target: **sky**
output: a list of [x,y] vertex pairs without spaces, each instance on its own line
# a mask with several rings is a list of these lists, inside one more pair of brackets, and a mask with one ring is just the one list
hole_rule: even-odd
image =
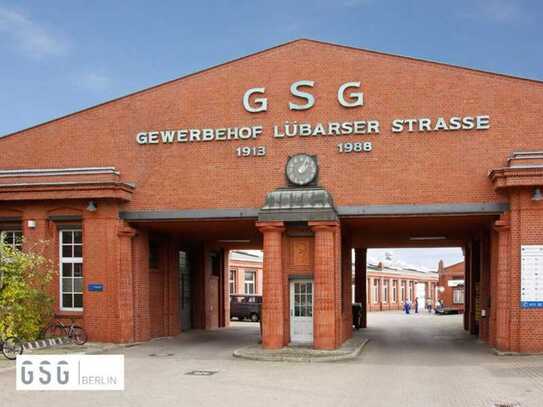
[[543,18],[543,2],[532,0],[456,0],[452,2],[429,0],[389,0],[205,1],[80,1],[54,0],[16,1],[0,0],[0,135],[4,135],[180,76],[298,38],[310,38],[342,44],[543,80],[542,47],[543,25],[537,23]]
[[211,66],[299,38],[309,38],[535,79],[543,80],[542,29],[543,2],[535,0],[457,0],[448,2],[431,0],[369,0],[225,1],[136,1],[0,0],[0,136]]

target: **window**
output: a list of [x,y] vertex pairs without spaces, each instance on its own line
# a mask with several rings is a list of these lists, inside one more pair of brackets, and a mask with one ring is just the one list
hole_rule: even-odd
[[376,279],[374,279],[373,282],[373,303],[376,304],[379,302],[379,281]]
[[23,239],[22,231],[18,230],[6,230],[0,232],[0,238],[2,242],[14,249],[22,250],[22,237]]
[[453,304],[464,304],[464,287],[455,287],[453,290]]
[[408,299],[411,300],[413,299],[413,283],[414,282],[410,281],[409,282]]
[[244,275],[244,286],[245,294],[255,294],[255,292],[256,272],[251,271],[247,272],[247,270]]
[[398,282],[399,281],[395,280],[393,281],[392,282],[392,302],[395,303],[397,302],[397,292],[398,286],[397,288]]
[[406,300],[406,283],[405,281],[401,281],[401,300],[404,301]]
[[82,230],[62,230],[59,232],[60,260],[60,270],[61,274],[60,285],[60,308],[64,310],[83,310],[83,266],[82,243]]
[[230,270],[229,275],[229,282],[230,294],[235,294],[236,292],[236,270]]
[[383,283],[384,292],[383,297],[383,303],[387,303],[389,299],[389,282],[388,280],[384,280]]

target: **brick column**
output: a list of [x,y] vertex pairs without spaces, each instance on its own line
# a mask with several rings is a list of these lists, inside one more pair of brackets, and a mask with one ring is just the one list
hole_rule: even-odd
[[498,350],[506,351],[511,349],[511,333],[510,329],[511,319],[511,311],[510,307],[511,289],[509,260],[510,254],[510,226],[507,220],[501,219],[495,222],[494,228],[498,233],[498,257],[496,285],[496,297],[495,301],[496,323],[496,336],[495,343]]
[[367,265],[367,249],[356,248],[355,251],[355,302],[362,304],[362,315],[361,322],[362,328],[367,328],[367,310],[368,308],[366,300],[367,296],[367,275],[366,271]]
[[120,249],[119,258],[120,263],[119,267],[118,284],[118,304],[120,337],[119,342],[133,342],[135,338],[134,291],[134,283],[132,259],[132,240],[136,234],[135,230],[125,224],[121,224],[118,232]]
[[283,222],[258,222],[257,227],[263,234],[263,249],[264,253],[263,268],[263,287],[262,320],[262,343],[264,348],[269,349],[277,349],[286,345],[288,341],[285,334],[285,321],[283,268],[282,265],[282,241],[284,228]]
[[340,311],[340,302],[338,296],[339,285],[340,279],[337,260],[336,235],[339,230],[337,222],[310,222],[309,225],[315,233],[314,254],[314,311],[313,315],[314,323],[314,349],[335,349],[338,345],[337,340],[338,320],[337,316]]

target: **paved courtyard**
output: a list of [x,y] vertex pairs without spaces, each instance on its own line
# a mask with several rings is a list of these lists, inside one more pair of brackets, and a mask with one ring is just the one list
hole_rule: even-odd
[[[439,316],[424,314],[406,316],[396,312],[369,314],[369,328],[358,331],[370,340],[359,358],[352,361],[321,364],[258,362],[232,359],[233,349],[255,342],[258,337],[258,324],[235,322],[230,329],[211,331],[196,331],[173,338],[166,338],[109,353],[123,352],[126,356],[126,392],[15,392],[15,370],[0,370],[0,406],[28,406],[45,405],[66,406],[218,406],[364,406],[374,407],[387,406],[415,407],[426,406],[445,407],[449,406],[490,407],[497,403],[518,403],[523,407],[543,407],[543,356],[497,357],[483,344],[463,332],[461,316]],[[192,370],[218,370],[213,376],[190,376],[185,374]]]

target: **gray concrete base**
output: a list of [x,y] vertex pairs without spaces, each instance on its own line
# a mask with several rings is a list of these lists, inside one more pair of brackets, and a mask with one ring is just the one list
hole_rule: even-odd
[[260,345],[251,345],[238,349],[233,352],[233,356],[237,358],[259,361],[288,362],[304,362],[308,363],[323,362],[331,362],[348,360],[356,358],[361,352],[368,341],[368,339],[357,336],[348,340],[339,348],[335,350],[318,350],[308,347],[291,345],[277,350],[269,350],[265,349]]

